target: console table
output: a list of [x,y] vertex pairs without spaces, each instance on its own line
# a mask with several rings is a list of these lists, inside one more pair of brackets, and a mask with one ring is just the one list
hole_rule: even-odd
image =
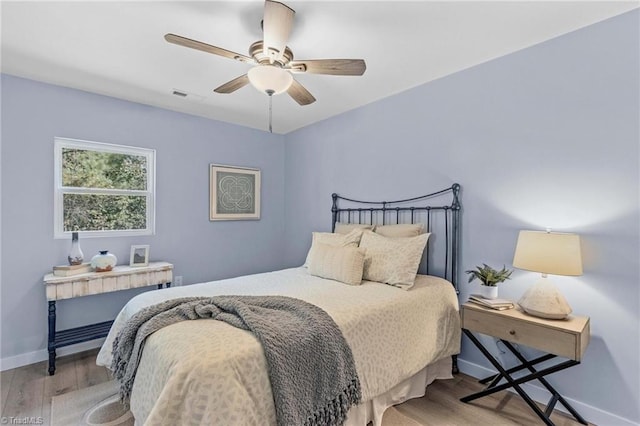
[[160,290],[165,285],[170,288],[173,275],[173,265],[166,262],[152,262],[145,266],[136,267],[124,266],[117,266],[108,272],[93,272],[64,277],[47,274],[44,279],[48,304],[48,342],[49,364],[48,371],[50,375],[55,374],[56,349],[62,347],[96,339],[106,337],[114,321],[108,321],[60,331],[56,331],[56,301],[148,286],[156,286]]

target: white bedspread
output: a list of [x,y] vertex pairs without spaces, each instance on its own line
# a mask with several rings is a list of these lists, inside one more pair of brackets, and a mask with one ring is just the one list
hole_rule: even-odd
[[[127,320],[141,308],[172,298],[190,296],[237,295],[281,295],[299,298],[322,308],[336,321],[352,350],[362,388],[363,402],[387,391],[433,362],[458,353],[460,348],[460,329],[457,299],[451,283],[436,277],[419,275],[413,288],[407,291],[379,283],[365,282],[359,287],[311,276],[304,267],[279,271],[145,293],[133,298],[120,312],[98,356],[98,365],[110,366],[113,339]],[[130,405],[137,424],[160,425],[218,424],[223,425],[275,425],[275,412],[264,354],[258,341],[251,333],[214,320],[199,320],[178,323],[160,330],[148,338],[133,387]]]

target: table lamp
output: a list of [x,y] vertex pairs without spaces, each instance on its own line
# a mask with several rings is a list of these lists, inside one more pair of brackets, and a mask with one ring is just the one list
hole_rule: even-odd
[[527,314],[548,319],[565,319],[572,311],[566,300],[553,283],[547,278],[547,274],[557,275],[576,276],[582,275],[582,265],[580,239],[577,234],[545,232],[543,231],[520,231],[518,238],[512,265],[516,268],[542,273],[542,278],[526,291],[518,302],[520,306]]

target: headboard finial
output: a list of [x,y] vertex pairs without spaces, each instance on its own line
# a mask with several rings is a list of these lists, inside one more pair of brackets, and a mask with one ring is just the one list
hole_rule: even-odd
[[332,201],[333,199],[332,207],[331,212],[332,210],[332,231],[330,232],[335,232],[335,226],[337,219],[338,208],[337,206],[338,194],[336,193],[332,193]]
[[453,196],[452,209],[455,210],[460,210],[461,206],[460,205],[459,198],[460,184],[456,183],[454,183],[451,188],[452,190]]

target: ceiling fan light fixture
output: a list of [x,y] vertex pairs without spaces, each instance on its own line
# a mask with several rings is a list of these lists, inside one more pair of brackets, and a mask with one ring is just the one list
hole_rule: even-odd
[[259,91],[266,94],[269,91],[273,91],[273,94],[279,94],[288,90],[293,81],[293,77],[288,71],[273,65],[260,65],[254,67],[249,70],[247,76],[252,85]]

